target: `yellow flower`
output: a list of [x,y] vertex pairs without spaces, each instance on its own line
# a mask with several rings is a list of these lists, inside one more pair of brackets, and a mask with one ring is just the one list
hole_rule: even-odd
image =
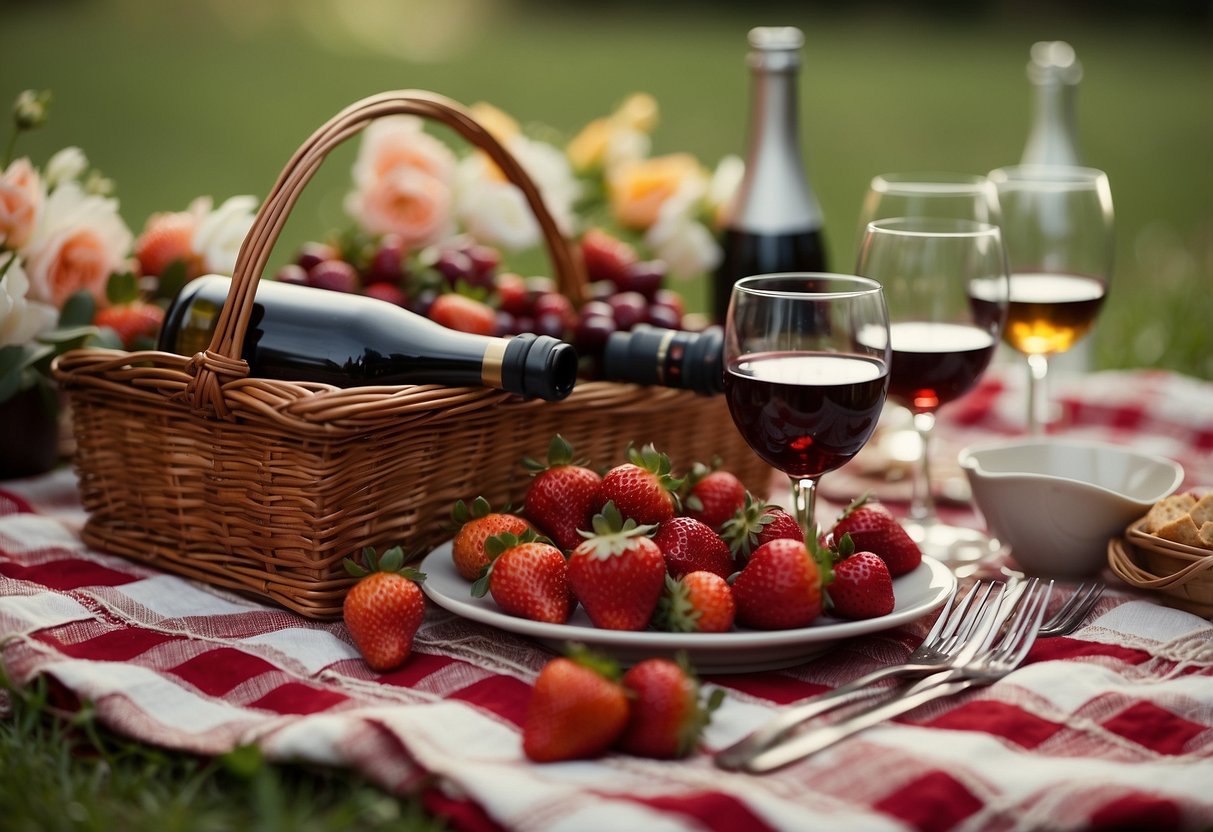
[[588,123],[567,145],[566,153],[575,170],[580,171],[588,171],[602,165],[608,144],[614,128],[608,118],[597,118]]
[[485,102],[478,102],[470,107],[470,112],[473,118],[483,127],[499,142],[504,144],[521,132],[518,122],[510,115],[493,105]]
[[662,206],[669,198],[694,181],[706,179],[705,172],[694,156],[685,152],[655,157],[624,165],[610,172],[607,184],[612,211],[619,222],[630,228],[647,229],[656,222]]
[[621,103],[612,116],[612,121],[619,125],[625,126],[642,132],[649,133],[655,128],[658,120],[658,105],[656,99],[648,93],[633,93]]

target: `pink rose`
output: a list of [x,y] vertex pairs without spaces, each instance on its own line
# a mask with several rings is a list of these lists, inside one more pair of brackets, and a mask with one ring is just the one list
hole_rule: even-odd
[[453,152],[440,140],[424,132],[422,119],[408,116],[380,118],[366,128],[353,169],[353,177],[357,188],[361,189],[373,186],[377,181],[392,171],[400,168],[413,169],[434,177],[448,185],[452,182],[456,161]]
[[45,199],[45,187],[36,171],[26,157],[13,162],[0,176],[0,247],[19,249],[28,241],[35,227],[39,213]]
[[453,232],[452,211],[452,190],[446,182],[413,168],[405,167],[391,170],[368,185],[351,193],[347,199],[346,207],[351,216],[370,234],[394,233],[400,235],[407,247],[415,249],[436,242]]
[[125,258],[132,242],[132,234],[119,217],[117,200],[87,194],[74,182],[67,182],[55,189],[46,200],[43,215],[26,248],[27,265],[31,286],[29,298],[60,307],[71,295],[82,290],[90,292],[102,306],[106,303],[105,288],[111,274],[125,268]]

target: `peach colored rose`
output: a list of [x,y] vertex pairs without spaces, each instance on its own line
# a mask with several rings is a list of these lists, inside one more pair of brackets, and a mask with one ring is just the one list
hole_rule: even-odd
[[691,154],[670,154],[621,165],[609,173],[607,183],[612,210],[619,222],[631,228],[647,229],[656,222],[663,204],[675,194],[692,183],[706,181],[706,176],[698,161]]
[[105,290],[110,274],[126,267],[124,260],[132,242],[132,234],[119,217],[117,200],[85,193],[76,182],[67,182],[55,189],[46,200],[43,215],[26,248],[27,268],[31,285],[30,298],[61,308],[68,297],[80,290],[89,291],[102,306],[106,303]]
[[452,190],[445,181],[414,168],[404,167],[389,171],[365,187],[356,190],[347,197],[346,208],[350,215],[367,231],[373,234],[395,233],[401,236],[407,246],[413,249],[434,243],[453,232],[452,207]]
[[453,176],[456,159],[451,150],[440,140],[424,132],[421,119],[410,116],[393,116],[379,119],[366,128],[353,169],[353,176],[356,189],[370,188],[391,171],[400,168],[413,169],[427,174],[449,185]]
[[33,232],[45,199],[45,185],[27,158],[20,158],[11,163],[0,177],[0,247],[16,250],[25,245]]

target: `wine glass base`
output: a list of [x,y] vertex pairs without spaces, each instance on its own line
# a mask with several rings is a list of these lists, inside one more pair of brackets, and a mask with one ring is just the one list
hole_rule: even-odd
[[910,520],[902,524],[909,535],[919,546],[923,553],[939,561],[955,571],[961,568],[966,572],[973,571],[979,563],[991,560],[1003,550],[1001,542],[975,529],[953,526],[937,522],[922,523]]

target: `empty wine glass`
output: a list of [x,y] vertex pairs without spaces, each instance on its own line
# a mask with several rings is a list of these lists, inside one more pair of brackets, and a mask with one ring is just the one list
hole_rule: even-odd
[[730,412],[742,436],[759,457],[790,478],[796,517],[806,536],[816,535],[815,512],[816,485],[821,476],[850,460],[868,441],[877,423],[888,385],[889,348],[887,311],[880,283],[864,277],[823,273],[789,273],[747,277],[737,282],[732,291],[725,328],[725,392]]
[[869,223],[881,219],[896,218],[931,217],[982,222],[998,225],[1000,218],[997,190],[987,176],[945,172],[924,172],[920,173],[887,173],[874,176],[870,183],[861,208],[858,235],[860,245]]
[[969,391],[988,367],[1000,338],[1008,302],[1007,266],[998,226],[966,220],[919,217],[880,220],[869,224],[863,238],[856,272],[881,282],[889,309],[891,354],[889,399],[909,409],[923,449],[912,480],[912,499],[905,528],[924,552],[951,566],[996,554],[1000,545],[978,530],[944,524],[936,515],[931,482],[930,441],[939,408]]
[[1107,175],[1097,169],[1066,166],[1012,166],[994,170],[989,175],[997,190],[1002,211],[1002,231],[1010,266],[1010,300],[1003,338],[1010,346],[1027,356],[1029,372],[1027,425],[1030,434],[1041,434],[1049,420],[1046,386],[1050,357],[1068,350],[1091,329],[1104,301],[1111,275],[1113,252],[1113,206]]

